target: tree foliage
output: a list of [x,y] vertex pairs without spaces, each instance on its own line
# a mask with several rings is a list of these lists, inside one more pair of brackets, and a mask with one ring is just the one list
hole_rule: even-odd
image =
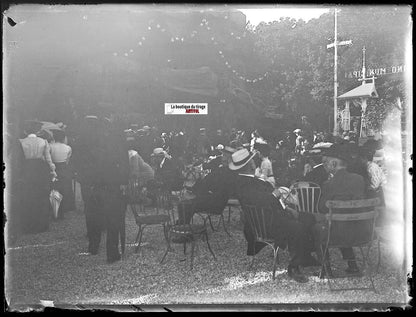
[[[327,45],[334,41],[334,17],[332,11],[306,23],[302,20],[285,18],[269,23],[261,23],[254,29],[249,29],[255,36],[255,47],[260,59],[269,61],[269,74],[266,79],[251,85],[250,92],[265,101],[268,105],[277,107],[281,113],[288,115],[307,115],[315,125],[328,129],[328,118],[331,114],[333,102],[334,58],[334,49],[327,49]],[[362,47],[366,46],[366,65],[367,69],[404,64],[404,55],[405,39],[410,30],[410,8],[401,6],[343,6],[338,15],[338,40],[352,40],[353,46],[338,46],[338,67],[339,95],[352,89],[360,84],[356,78],[346,78],[343,73],[354,70],[361,70],[362,62]],[[368,118],[373,127],[380,127],[387,114],[393,106],[397,97],[404,98],[404,86],[403,77],[399,75],[385,75],[376,79],[376,87],[380,98],[368,103]]]

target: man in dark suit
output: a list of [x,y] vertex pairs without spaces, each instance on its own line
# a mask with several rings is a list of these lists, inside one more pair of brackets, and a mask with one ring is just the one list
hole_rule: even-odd
[[107,262],[112,263],[121,259],[119,248],[119,238],[123,239],[126,204],[122,196],[121,186],[127,186],[129,171],[129,161],[127,148],[123,134],[118,132],[113,124],[105,118],[86,118],[83,126],[87,127],[80,136],[75,147],[79,152],[75,151],[75,163],[84,202],[88,237],[89,242],[88,251],[91,255],[98,254],[102,231],[107,231],[106,245],[107,253]]
[[[331,174],[330,180],[323,184],[319,204],[319,212],[324,214],[329,212],[325,202],[332,200],[357,200],[365,198],[365,189],[364,180],[362,176],[347,171],[347,163],[350,159],[348,149],[345,145],[335,144],[324,152],[323,160],[323,165],[327,171]],[[317,251],[319,253],[319,246],[326,240],[327,232],[327,227],[323,217],[318,216],[318,220],[313,229]],[[348,261],[347,273],[358,273],[359,270],[357,266],[352,248],[340,248],[343,258]],[[337,213],[347,212],[346,213],[352,212],[348,210],[337,209]],[[342,228],[336,233],[342,235]],[[323,272],[321,272],[321,277],[323,276]]]

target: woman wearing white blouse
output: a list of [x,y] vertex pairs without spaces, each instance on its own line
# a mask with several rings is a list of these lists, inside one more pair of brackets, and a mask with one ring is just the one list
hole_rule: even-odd
[[58,218],[62,219],[65,212],[75,209],[75,202],[74,195],[72,187],[72,171],[69,164],[69,161],[72,154],[72,148],[65,143],[66,137],[64,132],[60,130],[55,130],[53,134],[55,142],[50,144],[51,152],[51,156],[52,160],[56,167],[57,176],[58,180],[54,185],[55,189],[59,191],[63,196],[58,212]]
[[38,122],[26,122],[25,132],[28,137],[20,139],[21,151],[23,155],[20,168],[21,200],[22,205],[20,218],[21,220],[21,229],[23,233],[38,233],[47,231],[49,226],[49,210],[50,205],[49,201],[50,183],[53,177],[56,177],[55,166],[51,159],[50,148],[48,142],[35,134],[41,129]]

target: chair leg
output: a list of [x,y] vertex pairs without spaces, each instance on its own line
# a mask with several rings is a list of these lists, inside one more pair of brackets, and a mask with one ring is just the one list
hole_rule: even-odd
[[170,241],[168,238],[168,245],[166,250],[160,262],[160,264],[162,264],[167,255],[169,251],[170,249],[171,251]]
[[[141,234],[141,226],[139,226],[138,232],[134,243],[137,244],[140,236]],[[138,246],[136,244],[135,253],[137,253]]]
[[253,268],[255,260],[255,256],[253,254],[252,259],[252,260],[250,264],[248,269],[251,270]]
[[136,247],[135,253],[139,253],[138,252],[140,248],[142,239],[143,233],[145,227],[144,225],[142,229],[141,227],[140,234],[138,244]]
[[213,232],[215,231],[214,226],[213,227],[212,221],[210,215],[208,215],[208,219],[210,224],[210,226]]
[[380,240],[379,238],[377,242],[378,246],[378,261],[376,271],[378,274],[379,270],[381,263],[381,251],[380,244]]
[[190,270],[194,269],[193,268],[194,253],[195,249],[195,241],[194,239],[191,243],[191,255]]
[[231,237],[231,235],[228,231],[225,224],[225,220],[223,215],[221,213],[220,217],[223,224],[224,231],[228,234],[227,235]]
[[364,267],[367,267],[368,269],[368,277],[370,281],[371,285],[371,288],[376,294],[377,292],[374,285],[373,278],[372,273],[373,275],[372,265],[369,260],[369,254],[371,246],[371,243],[368,247],[367,254],[367,256],[364,255],[364,252],[362,247],[360,247],[360,250],[361,254],[362,254]]
[[278,254],[279,246],[275,251],[274,249],[274,254],[273,269],[273,280],[275,280],[275,275],[276,269],[278,258]]
[[207,232],[205,232],[205,236],[208,248],[210,252],[214,258],[215,261],[216,259],[215,255],[210,246]]

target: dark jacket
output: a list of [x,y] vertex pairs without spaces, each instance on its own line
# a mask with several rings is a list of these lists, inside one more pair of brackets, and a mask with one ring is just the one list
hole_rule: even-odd
[[324,182],[328,180],[329,174],[325,169],[323,165],[324,164],[320,164],[314,167],[313,167],[312,171],[308,172],[304,177],[303,180],[306,181],[313,182],[317,184],[322,188]]
[[[319,203],[319,211],[322,213],[328,213],[328,209],[324,204],[329,200],[357,200],[365,198],[365,188],[364,181],[363,177],[357,174],[349,173],[346,169],[342,169],[337,171],[333,177],[333,178],[323,185],[321,193],[321,197]],[[344,212],[350,212],[343,210],[338,210],[339,213]]]
[[[282,248],[286,248],[288,241],[288,235],[285,229],[286,215],[277,198],[272,193],[273,188],[268,188],[268,182],[264,182],[255,178],[239,175],[237,182],[239,200],[241,205],[251,205],[265,209],[265,222],[270,223],[268,235],[272,236],[277,245]],[[267,244],[260,242],[255,242],[255,236],[248,219],[244,219],[244,227],[243,231],[247,242],[247,255],[255,255]]]

